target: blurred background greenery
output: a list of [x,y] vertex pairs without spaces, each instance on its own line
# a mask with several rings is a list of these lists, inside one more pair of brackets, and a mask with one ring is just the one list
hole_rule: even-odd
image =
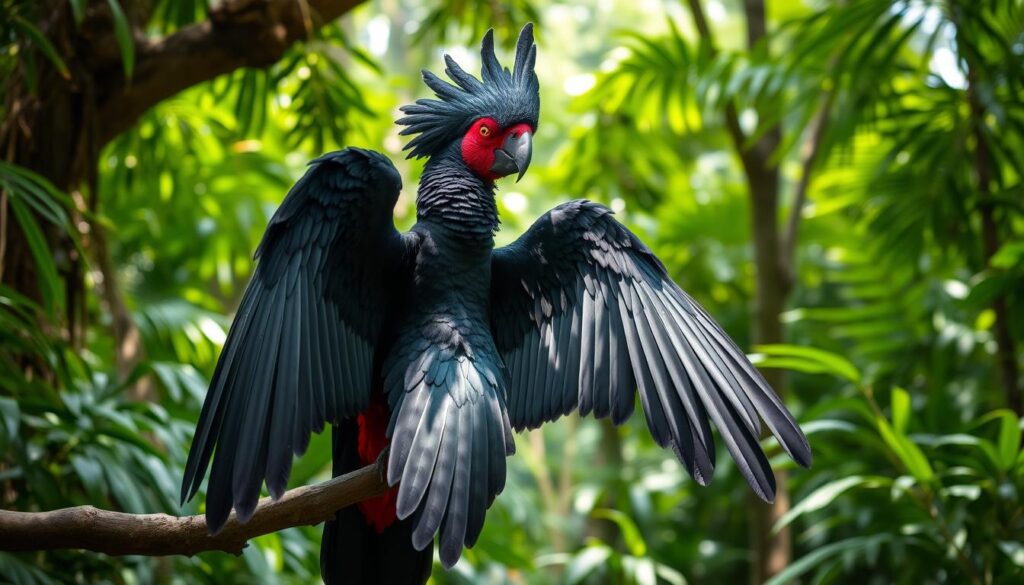
[[[811,471],[794,470],[772,439],[763,443],[787,484],[774,508],[757,502],[724,452],[713,485],[701,489],[649,437],[640,416],[621,428],[574,416],[519,437],[507,487],[489,513],[481,540],[452,571],[435,570],[435,583],[974,583],[1024,582],[1024,457],[1021,446],[1021,344],[1024,336],[1024,9],[1020,0],[622,0],[481,2],[233,0],[218,6],[203,0],[0,0],[0,447],[0,508],[33,511],[83,504],[132,512],[201,513],[203,497],[180,509],[177,496],[182,467],[208,379],[253,264],[250,258],[269,217],[311,157],[349,144],[379,149],[395,160],[406,180],[396,219],[403,229],[414,221],[414,187],[421,165],[404,159],[394,123],[398,106],[427,94],[417,75],[422,66],[439,70],[446,51],[470,70],[482,31],[493,25],[507,49],[523,22],[537,22],[543,109],[533,166],[522,183],[500,185],[504,244],[551,206],[574,197],[604,201],[657,251],[679,283],[706,307],[769,374],[808,434],[816,457]],[[309,583],[318,580],[319,526],[258,537],[240,558],[211,552],[192,558],[116,558],[73,552],[0,555],[0,581],[18,583]],[[295,9],[302,18],[298,36],[274,52],[263,37],[236,35],[196,67],[158,57],[185,34],[218,34],[289,17]],[[330,443],[321,435],[291,473],[293,486],[329,478]]]

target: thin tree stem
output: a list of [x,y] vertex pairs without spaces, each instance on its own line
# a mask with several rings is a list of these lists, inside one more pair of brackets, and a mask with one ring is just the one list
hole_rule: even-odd
[[207,551],[224,551],[239,555],[249,539],[292,527],[317,524],[333,518],[337,510],[386,492],[386,456],[382,456],[376,463],[319,484],[289,490],[278,501],[262,498],[249,522],[240,523],[233,511],[223,529],[215,535],[210,535],[203,515],[180,517],[163,514],[132,514],[101,510],[88,505],[45,512],[0,511],[0,551],[34,551],[68,549],[88,550],[116,556],[125,555],[165,556],[170,555],[192,555]]

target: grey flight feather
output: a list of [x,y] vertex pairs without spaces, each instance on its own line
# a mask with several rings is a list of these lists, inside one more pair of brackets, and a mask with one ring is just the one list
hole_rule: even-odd
[[[497,347],[510,371],[509,410],[515,429],[532,428],[561,416],[571,407],[621,423],[632,410],[634,387],[638,389],[649,429],[658,444],[672,448],[698,483],[709,483],[714,467],[714,448],[708,419],[713,422],[748,483],[763,500],[772,501],[775,489],[774,475],[758,442],[761,418],[797,464],[808,466],[812,458],[807,440],[785,407],[746,357],[697,303],[672,282],[658,258],[602,206],[582,200],[560,205],[540,218],[518,241],[494,251],[492,265],[492,329]],[[566,376],[562,364],[571,364],[567,383],[550,383]],[[557,342],[547,333],[557,328]],[[571,322],[570,332],[559,330]]]

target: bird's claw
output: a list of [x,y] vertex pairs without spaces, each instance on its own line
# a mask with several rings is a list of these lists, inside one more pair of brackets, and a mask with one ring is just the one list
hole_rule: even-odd
[[387,471],[390,446],[385,446],[379,454],[375,462],[381,483],[387,485]]

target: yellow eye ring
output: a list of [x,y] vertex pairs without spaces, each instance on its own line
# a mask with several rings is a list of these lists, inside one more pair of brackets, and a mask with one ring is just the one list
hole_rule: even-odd
[[479,131],[480,135],[485,137],[489,136],[491,132],[490,128],[485,125],[484,125],[480,127]]

